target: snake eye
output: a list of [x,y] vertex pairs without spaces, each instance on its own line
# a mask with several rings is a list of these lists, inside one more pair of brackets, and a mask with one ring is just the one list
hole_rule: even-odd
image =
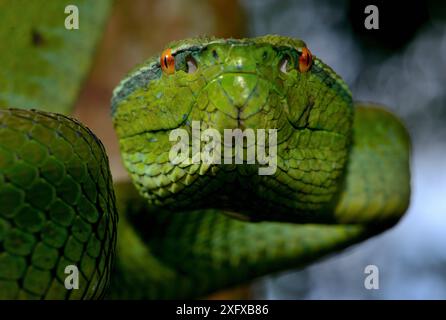
[[197,69],[198,68],[196,60],[190,55],[186,57],[187,73],[194,73]]
[[310,50],[305,47],[303,47],[302,50],[302,52],[299,58],[299,71],[303,73],[309,70],[312,64],[312,55],[310,51]]
[[279,63],[279,68],[282,73],[286,73],[290,70],[291,60],[290,56],[289,55],[285,55],[281,60]]
[[174,57],[171,52],[171,50],[170,48],[163,51],[160,58],[160,63],[162,71],[166,74],[173,74],[175,71],[175,61]]

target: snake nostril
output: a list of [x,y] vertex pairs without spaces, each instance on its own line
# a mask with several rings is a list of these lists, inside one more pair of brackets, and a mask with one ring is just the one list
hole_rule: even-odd
[[216,50],[212,50],[212,55],[215,60],[218,60],[219,59],[218,52],[217,54]]
[[187,69],[187,73],[194,73],[197,69],[198,68],[196,60],[190,55],[186,58]]
[[288,72],[290,68],[291,60],[290,56],[286,55],[281,59],[281,61],[279,63],[279,69],[282,73],[286,73]]

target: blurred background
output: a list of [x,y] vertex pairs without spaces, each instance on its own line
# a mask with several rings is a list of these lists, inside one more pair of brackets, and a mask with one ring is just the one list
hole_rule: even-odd
[[[160,51],[170,41],[198,35],[214,35],[218,37],[246,37],[275,33],[303,39],[312,52],[332,67],[349,85],[356,100],[372,101],[386,105],[403,119],[412,136],[412,197],[409,211],[396,227],[374,238],[327,258],[302,270],[290,271],[260,279],[249,285],[215,294],[209,298],[327,299],[446,299],[446,53],[446,6],[439,1],[410,1],[400,5],[382,1],[276,0],[193,0],[185,1],[175,0],[131,1],[117,0],[93,64],[93,68],[77,102],[75,116],[91,128],[106,145],[115,179],[125,179],[126,175],[121,163],[109,113],[111,92],[125,74],[137,64]],[[376,265],[380,272],[380,290],[365,290],[364,285],[364,268],[370,264]],[[364,26],[366,4],[375,4],[379,10],[379,30],[367,30]]]

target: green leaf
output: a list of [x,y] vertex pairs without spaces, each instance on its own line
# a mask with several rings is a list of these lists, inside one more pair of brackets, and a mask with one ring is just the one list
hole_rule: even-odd
[[[63,113],[69,113],[79,92],[82,81],[86,76],[90,66],[96,44],[103,30],[111,5],[112,0],[0,0],[0,107],[34,108],[49,111]],[[69,5],[76,5],[79,13],[79,29],[69,30],[65,28],[65,21],[71,12],[65,14],[65,8]]]

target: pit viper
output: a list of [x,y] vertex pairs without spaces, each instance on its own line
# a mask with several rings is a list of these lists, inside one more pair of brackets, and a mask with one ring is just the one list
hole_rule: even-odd
[[[57,113],[9,108],[0,109],[0,297],[4,299],[82,299],[107,298],[140,299],[199,298],[217,290],[248,282],[255,278],[288,269],[305,266],[319,258],[371,237],[393,226],[407,210],[410,196],[410,140],[407,131],[397,118],[380,106],[370,103],[354,103],[347,85],[332,69],[311,53],[303,41],[282,36],[270,35],[261,37],[242,39],[194,38],[170,43],[164,51],[131,71],[114,90],[111,103],[111,115],[119,141],[123,161],[132,181],[113,183],[105,150],[98,138],[77,120]],[[259,161],[236,163],[234,149],[226,161],[211,163],[200,161],[206,139],[192,141],[208,128],[223,135],[226,130],[277,130],[274,144],[263,143],[267,151],[276,151],[274,171],[265,175],[259,174],[259,168],[266,166]],[[179,128],[190,136],[191,156],[194,160],[174,164],[169,157],[174,143],[169,134]],[[67,265],[77,268],[78,288],[66,288]],[[194,122],[201,124],[199,135],[191,129]],[[240,153],[246,156],[248,146],[244,145]]]

